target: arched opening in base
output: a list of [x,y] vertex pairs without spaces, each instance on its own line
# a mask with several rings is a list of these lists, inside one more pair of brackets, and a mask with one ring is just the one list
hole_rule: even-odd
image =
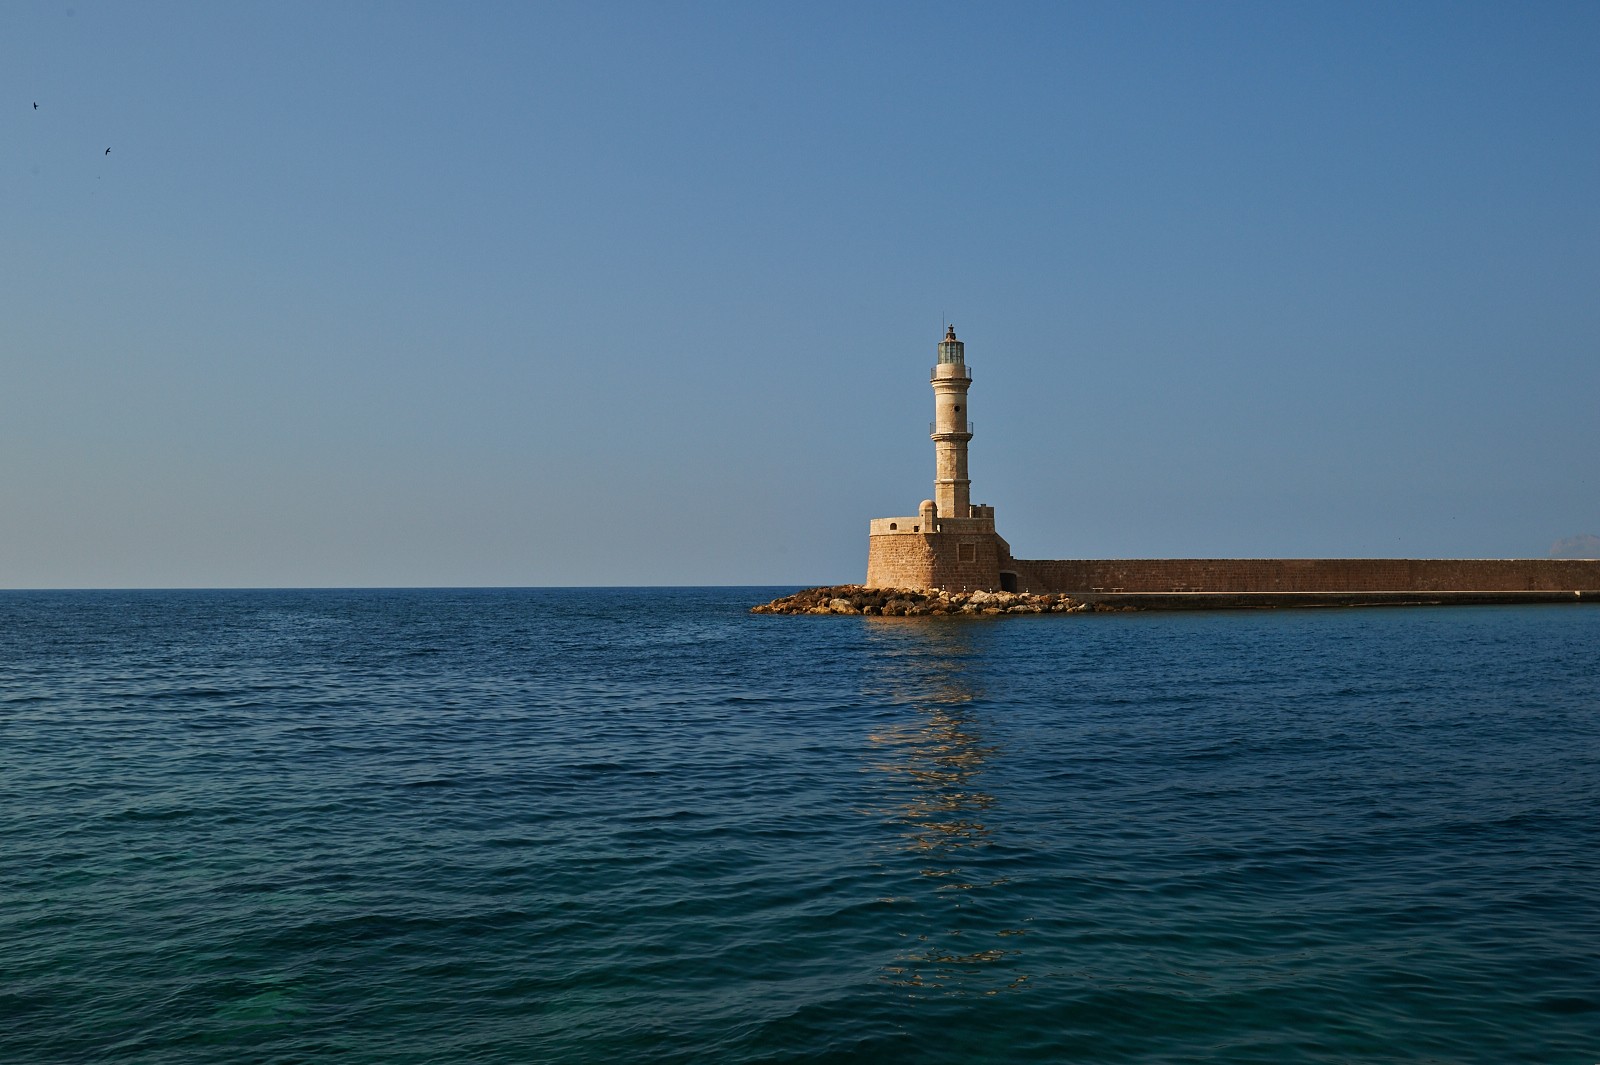
[[1000,571],[1000,583],[1002,591],[1010,592],[1014,592],[1018,591],[1018,575],[1012,571]]

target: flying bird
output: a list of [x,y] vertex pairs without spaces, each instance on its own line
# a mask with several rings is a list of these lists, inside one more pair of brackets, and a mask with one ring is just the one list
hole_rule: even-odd
[[108,147],[105,151],[104,155],[109,155],[111,151],[112,150]]
[[33,109],[37,110],[38,106],[37,102],[33,102]]

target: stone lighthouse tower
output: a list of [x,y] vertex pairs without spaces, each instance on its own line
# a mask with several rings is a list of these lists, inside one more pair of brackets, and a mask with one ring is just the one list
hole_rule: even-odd
[[936,402],[931,434],[936,451],[935,498],[922,501],[915,515],[871,519],[866,585],[877,588],[972,590],[1018,589],[1018,571],[1005,541],[995,532],[994,507],[971,503],[967,447],[972,436],[966,405],[971,376],[964,360],[964,346],[950,326],[940,343],[930,378]]
[[939,518],[964,518],[971,517],[970,482],[968,474],[968,444],[972,436],[967,417],[967,393],[972,381],[964,362],[964,344],[957,338],[952,324],[938,346],[937,363],[933,366],[931,384],[936,397],[935,418],[931,434],[936,446],[935,502]]

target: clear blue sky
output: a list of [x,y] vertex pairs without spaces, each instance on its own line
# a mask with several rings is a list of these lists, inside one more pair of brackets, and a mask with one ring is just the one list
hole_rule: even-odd
[[910,513],[932,489],[930,366],[942,317],[955,321],[974,369],[972,485],[1020,557],[1343,555],[1535,556],[1600,524],[1600,4],[1422,3],[679,4],[9,3],[0,13],[0,587],[827,583],[862,579],[869,517]]

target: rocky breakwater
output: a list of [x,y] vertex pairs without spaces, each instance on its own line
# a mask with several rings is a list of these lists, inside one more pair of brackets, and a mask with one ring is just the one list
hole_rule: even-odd
[[1028,614],[1083,612],[1092,608],[1065,595],[978,591],[970,592],[929,592],[905,589],[868,588],[856,585],[812,588],[753,607],[751,613],[766,614],[909,616]]

